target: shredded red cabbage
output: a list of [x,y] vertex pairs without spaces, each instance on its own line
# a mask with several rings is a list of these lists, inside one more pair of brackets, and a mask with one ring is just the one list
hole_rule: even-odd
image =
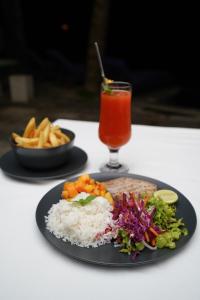
[[[145,241],[145,232],[148,232],[148,234],[150,241],[154,238],[153,234],[149,229],[150,227],[154,229],[156,233],[160,233],[160,229],[153,224],[153,217],[156,211],[156,207],[152,207],[149,212],[145,207],[145,203],[141,196],[134,197],[134,194],[126,194],[124,193],[121,197],[115,200],[115,205],[113,211],[113,218],[116,222],[116,226],[120,229],[125,230],[128,235],[131,242],[135,244],[136,243]],[[121,241],[119,235],[116,240],[119,244]]]

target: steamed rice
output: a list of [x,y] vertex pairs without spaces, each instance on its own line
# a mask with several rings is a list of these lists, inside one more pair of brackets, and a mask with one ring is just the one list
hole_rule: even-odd
[[105,231],[107,228],[114,229],[114,222],[112,218],[112,207],[108,201],[103,197],[97,197],[88,204],[84,206],[77,206],[72,203],[77,200],[86,198],[90,194],[85,193],[81,193],[75,197],[71,203],[65,200],[61,200],[56,204],[53,205],[45,218],[46,224],[47,229],[52,233],[58,238],[60,238],[64,241],[69,241],[73,244],[77,245],[81,247],[96,247],[110,242],[113,237],[113,230],[109,230],[106,234]]

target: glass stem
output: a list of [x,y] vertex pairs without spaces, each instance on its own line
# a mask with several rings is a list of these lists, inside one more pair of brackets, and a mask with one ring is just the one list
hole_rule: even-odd
[[119,149],[113,149],[109,148],[110,158],[109,156],[109,161],[107,165],[108,167],[113,169],[117,169],[121,167],[121,165],[118,160],[118,157]]

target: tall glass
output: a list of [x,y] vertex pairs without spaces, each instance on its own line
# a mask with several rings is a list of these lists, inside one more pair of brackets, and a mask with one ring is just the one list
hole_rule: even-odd
[[99,169],[103,172],[128,172],[128,166],[123,164],[119,163],[118,156],[119,149],[128,142],[131,136],[131,110],[132,88],[130,83],[124,82],[119,82],[115,81],[106,85],[103,83],[101,87],[100,100],[100,109],[99,132],[99,137],[102,142],[108,147],[110,154],[110,160]]

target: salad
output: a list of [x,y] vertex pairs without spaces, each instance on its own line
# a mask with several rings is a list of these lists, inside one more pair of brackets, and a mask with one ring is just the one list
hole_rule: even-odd
[[120,252],[129,254],[134,258],[146,247],[152,250],[160,249],[166,247],[172,249],[176,248],[176,241],[180,239],[180,237],[189,234],[182,219],[176,219],[176,206],[173,204],[169,204],[160,198],[153,195],[150,197],[146,195],[135,195],[132,193],[125,193],[115,201],[113,212],[113,218],[115,222],[117,230],[114,245],[120,247]]

